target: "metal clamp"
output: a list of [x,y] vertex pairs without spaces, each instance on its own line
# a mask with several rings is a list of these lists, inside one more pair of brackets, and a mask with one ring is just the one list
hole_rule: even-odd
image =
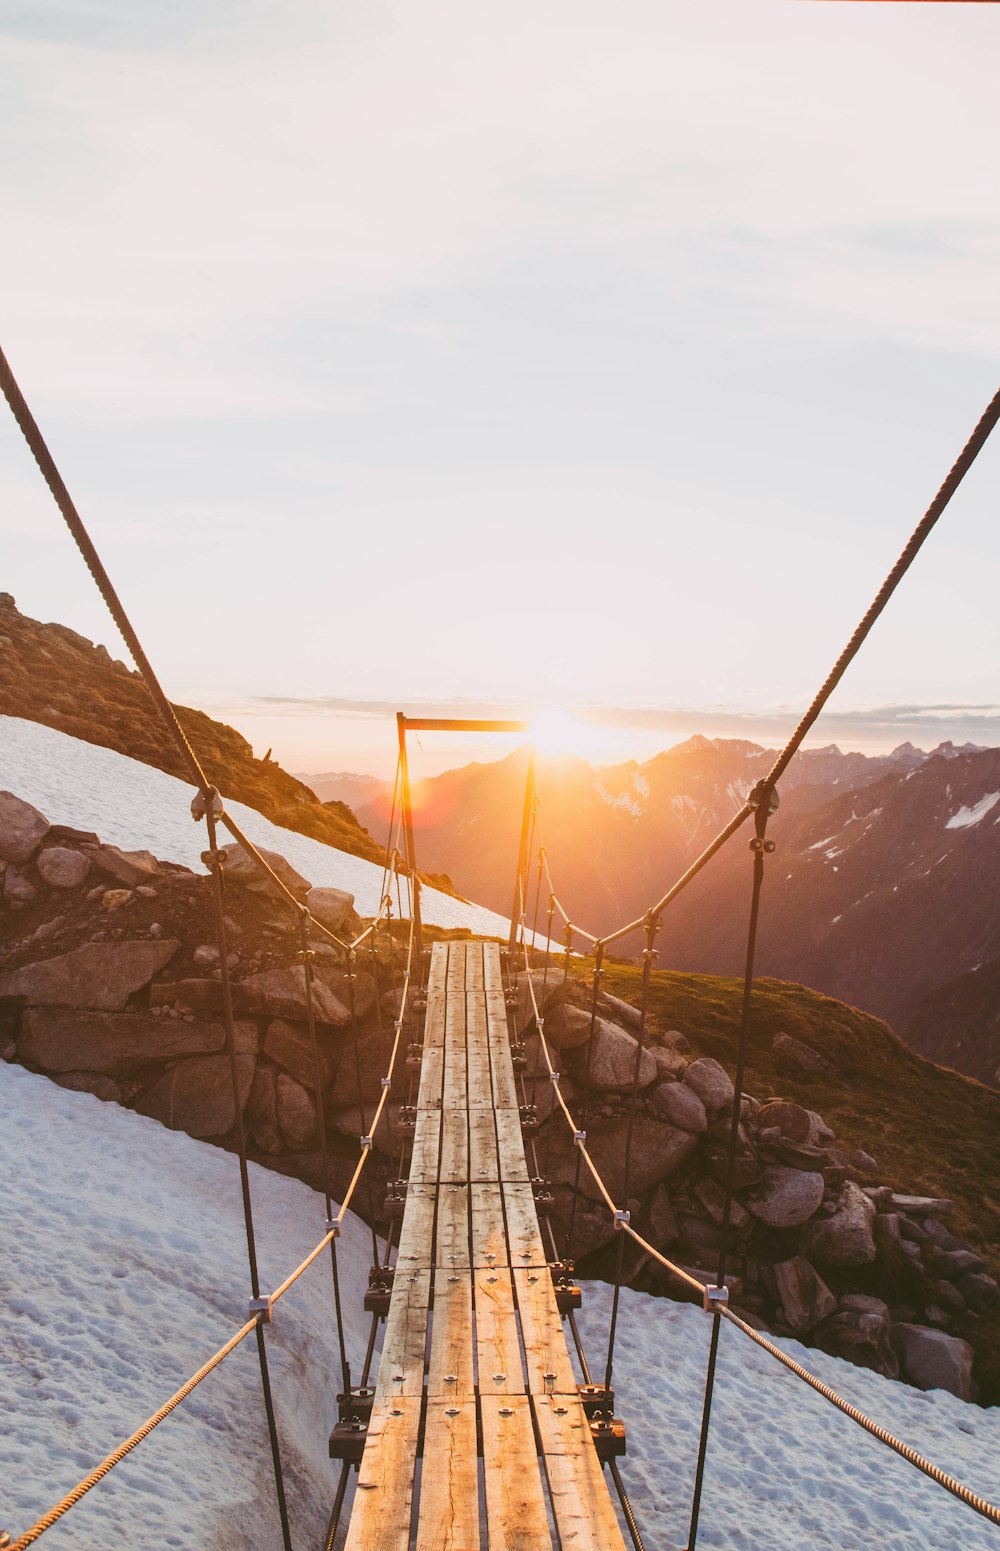
[[556,1085],[559,1083],[561,1074],[557,1071],[550,1071],[549,1077],[550,1082]]
[[706,1286],[703,1293],[703,1307],[706,1312],[717,1313],[727,1308],[729,1304],[729,1289],[725,1286],[713,1286]]
[[371,1150],[373,1147],[373,1139],[372,1135],[364,1135],[360,1137],[360,1144],[363,1150]]
[[383,1090],[388,1090],[391,1086],[391,1076],[384,1076],[380,1078],[380,1085]]
[[586,1143],[587,1134],[586,1130],[575,1130],[573,1134],[573,1140],[575,1145],[582,1146]]
[[325,1227],[326,1233],[334,1238],[340,1238],[342,1230],[342,1225],[339,1218],[331,1218],[326,1220]]
[[401,1030],[403,1025],[403,1021],[402,1017],[394,1020],[393,1027],[397,1032]]
[[272,1297],[268,1295],[251,1299],[249,1305],[249,1318],[263,1317],[257,1323],[271,1323],[273,1318]]
[[214,817],[223,817],[225,812],[223,801],[217,788],[213,786],[208,788],[206,792],[197,792],[191,803],[191,810],[192,818],[197,822],[202,820],[210,811]]
[[622,1209],[616,1209],[614,1215],[613,1224],[615,1231],[622,1231],[630,1222],[630,1211]]

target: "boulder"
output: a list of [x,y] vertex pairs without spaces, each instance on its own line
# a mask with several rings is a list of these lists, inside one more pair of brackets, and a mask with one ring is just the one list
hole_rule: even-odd
[[744,1204],[751,1214],[771,1227],[788,1228],[802,1225],[817,1211],[822,1201],[825,1187],[822,1175],[780,1165],[765,1167],[763,1181],[744,1198]]
[[28,862],[50,829],[47,819],[31,805],[7,791],[0,791],[0,859],[17,864]]
[[962,1242],[934,1217],[925,1217],[921,1224],[925,1237],[938,1248],[948,1250],[960,1249],[966,1247]]
[[584,1255],[598,1251],[612,1242],[616,1237],[611,1214],[603,1203],[596,1204],[581,1196],[577,1197],[574,1209],[572,1188],[557,1182],[553,1186],[555,1201],[553,1220],[559,1245],[567,1245],[570,1220],[573,1224],[572,1253],[578,1259]]
[[276,1091],[277,1118],[281,1133],[289,1147],[298,1151],[305,1150],[314,1145],[318,1137],[317,1110],[313,1097],[303,1086],[285,1073],[280,1073],[277,1078]]
[[855,1183],[847,1181],[842,1188],[833,1213],[812,1223],[802,1236],[803,1253],[823,1266],[857,1266],[870,1263],[875,1259],[876,1251],[873,1233],[874,1205]]
[[942,1331],[915,1324],[897,1323],[892,1328],[891,1339],[904,1375],[911,1383],[924,1390],[943,1389],[966,1401],[973,1399],[972,1370],[974,1350],[967,1342]]
[[671,1125],[683,1131],[696,1135],[705,1131],[708,1123],[705,1107],[695,1091],[682,1082],[667,1082],[654,1089],[650,1100],[656,1111]]
[[836,1310],[838,1302],[809,1261],[800,1255],[789,1260],[776,1263],[773,1267],[784,1318],[793,1331],[800,1335],[806,1334]]
[[[219,1137],[228,1134],[236,1123],[230,1063],[227,1053],[184,1060],[166,1072],[137,1103],[136,1109],[173,1129],[183,1130],[197,1138]],[[244,1031],[247,1045],[237,1049],[238,1088],[241,1107],[245,1106],[252,1084],[256,1060],[256,1029],[238,1024],[236,1029]]]
[[641,1027],[642,1019],[641,1009],[634,1006],[623,999],[607,992],[602,992],[599,997],[599,1007],[608,1013],[611,1018],[628,1028],[637,1030]]
[[899,1363],[891,1343],[891,1316],[887,1305],[880,1299],[861,1294],[849,1294],[840,1299],[837,1313],[825,1320],[815,1332],[814,1339],[822,1350],[894,1379],[899,1376]]
[[[585,1047],[579,1047],[574,1051],[570,1064],[573,1076],[585,1086],[599,1092],[629,1092],[635,1080],[636,1058],[639,1047],[637,1041],[629,1034],[603,1019],[597,1018],[593,1037]],[[658,1068],[648,1050],[643,1049],[639,1055],[639,1089],[645,1089],[657,1080]]]
[[890,1204],[892,1210],[912,1216],[922,1217],[926,1216],[935,1217],[949,1214],[953,1209],[954,1203],[950,1200],[931,1197],[907,1195],[892,1192]]
[[[326,963],[318,962],[313,967],[314,994],[319,983],[338,1005],[349,1010],[351,1005],[351,988],[346,971]],[[362,1021],[375,1006],[376,984],[372,976],[362,971],[355,971],[353,985],[353,1007],[355,1017]],[[322,1021],[334,1022],[338,1026],[333,1018]]]
[[89,1071],[71,1071],[53,1075],[53,1080],[63,1087],[73,1091],[89,1093],[105,1102],[121,1102],[123,1097],[121,1085],[111,1077],[99,1072]]
[[1000,1287],[992,1277],[982,1272],[968,1272],[958,1278],[956,1286],[959,1293],[969,1308],[978,1314],[985,1314],[997,1307],[1000,1302]]
[[812,1123],[809,1112],[799,1105],[791,1102],[776,1100],[763,1106],[757,1115],[757,1125],[761,1131],[776,1129],[782,1137],[791,1142],[809,1144],[812,1139]]
[[983,1270],[984,1261],[975,1252],[965,1247],[954,1250],[930,1250],[928,1256],[928,1262],[933,1274],[940,1278],[955,1280],[967,1273]]
[[574,1049],[584,1044],[589,1040],[591,1031],[591,1015],[588,1010],[566,1003],[556,1003],[544,1017],[544,1031],[547,1042],[553,1047],[560,1050]]
[[19,1060],[49,1073],[84,1071],[120,1076],[149,1065],[188,1056],[219,1052],[225,1047],[225,1032],[221,1023],[159,1018],[141,1014],[88,1012],[64,1008],[37,1007],[26,1009],[17,1043]]
[[699,1096],[707,1112],[716,1112],[732,1105],[735,1095],[734,1083],[719,1062],[711,1058],[702,1057],[692,1062],[685,1069],[683,1081]]
[[101,897],[101,907],[109,911],[119,909],[131,905],[134,901],[136,896],[133,890],[125,888],[105,890]]
[[180,945],[176,940],[89,943],[67,954],[25,965],[0,976],[0,997],[22,998],[30,1005],[64,1005],[108,1011],[122,1010],[130,995],[145,985],[174,955]]
[[[347,1039],[339,1046],[339,1061],[336,1076],[329,1090],[329,1104],[334,1107],[356,1106],[358,1102],[359,1070],[362,1103],[368,1104],[378,1100],[381,1093],[381,1076],[387,1075],[394,1039],[394,1030],[389,1029],[363,1036],[358,1042],[356,1056],[353,1040]],[[405,1097],[403,1072],[397,1068],[396,1077],[397,1097]]]
[[331,932],[338,933],[351,916],[354,909],[355,895],[333,887],[312,887],[306,896],[305,903],[312,916]]
[[668,1046],[649,1044],[646,1048],[657,1065],[659,1078],[663,1081],[682,1078],[689,1063],[686,1058],[675,1049]]
[[671,1199],[666,1185],[661,1183],[655,1186],[650,1193],[645,1210],[645,1216],[649,1231],[649,1240],[660,1249],[674,1242],[678,1236],[678,1226]]
[[261,1151],[273,1156],[281,1153],[284,1149],[284,1144],[278,1124],[277,1107],[277,1073],[273,1067],[262,1062],[257,1065],[249,1095],[248,1120],[254,1142]]
[[834,1059],[818,1052],[804,1043],[782,1032],[775,1035],[772,1040],[772,1049],[780,1064],[792,1069],[806,1072],[833,1075],[838,1074],[839,1068]]
[[664,1044],[683,1054],[689,1053],[691,1049],[690,1042],[684,1034],[677,1030],[668,1030],[660,1036]]
[[70,889],[77,887],[86,880],[89,870],[89,860],[80,852],[62,847],[50,847],[41,851],[36,858],[36,868],[43,882],[51,888]]
[[[273,969],[249,977],[233,986],[234,1003],[242,1011],[305,1022],[309,1018],[304,965],[295,965],[288,969]],[[345,1027],[350,1021],[350,1012],[346,1002],[339,999],[329,987],[324,974],[315,971],[312,977],[312,1000],[314,1016],[318,1021],[338,1028]]]
[[[724,1187],[714,1180],[706,1177],[694,1184],[692,1193],[714,1224],[721,1225],[724,1217],[725,1194]],[[746,1209],[733,1197],[730,1202],[730,1222],[735,1229],[745,1228],[751,1221]]]
[[[643,1117],[637,1117],[634,1124],[629,1193],[640,1197],[658,1183],[671,1177],[692,1157],[698,1146],[696,1137]],[[626,1117],[618,1119],[587,1122],[587,1148],[611,1195],[617,1202],[625,1196],[624,1158],[628,1124]],[[552,1178],[571,1185],[576,1173],[577,1150],[565,1127],[559,1127],[553,1136],[548,1168]],[[588,1199],[599,1200],[600,1194],[589,1170],[584,1166],[580,1176],[580,1190]]]
[[17,866],[9,864],[4,871],[3,895],[11,904],[22,905],[30,903],[37,896],[37,889]]
[[[256,893],[266,894],[273,898],[284,899],[284,896],[267,875],[240,845],[231,842],[222,848],[225,859],[225,875],[228,881],[238,884]],[[300,874],[278,853],[258,847],[258,851],[279,879],[294,897],[302,902],[306,901],[312,889],[311,883]]]
[[113,845],[102,845],[90,854],[90,860],[97,870],[116,880],[131,890],[141,884],[149,884],[151,878],[159,874],[161,870],[158,862],[153,854],[146,850],[125,851]]
[[[732,1168],[733,1188],[738,1191],[759,1185],[764,1181],[765,1171],[764,1166],[742,1123],[738,1128],[736,1152]],[[731,1123],[728,1119],[709,1124],[703,1151],[706,1170],[719,1184],[725,1184],[729,1174],[729,1154]]]
[[555,965],[549,965],[547,969],[535,969],[517,974],[516,986],[518,997],[515,1019],[517,1033],[523,1033],[534,1020],[534,1006],[529,989],[529,980],[534,992],[534,996],[543,1019],[559,1003],[564,999],[564,971]]
[[822,1117],[816,1111],[808,1110],[811,1126],[811,1133],[809,1139],[814,1145],[823,1145],[835,1139],[835,1134]]
[[[264,1053],[306,1088],[315,1093],[316,1086],[315,1073],[316,1064],[307,1026],[280,1019],[270,1022],[264,1041]],[[336,1064],[324,1047],[323,1041],[317,1038],[321,1088],[325,1089],[334,1077]]]

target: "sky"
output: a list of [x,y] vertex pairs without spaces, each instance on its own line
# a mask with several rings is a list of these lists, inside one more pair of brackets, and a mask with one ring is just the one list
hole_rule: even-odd
[[[998,386],[1000,6],[951,3],[848,4],[816,0],[573,0],[508,4],[197,0],[156,7],[131,0],[0,0],[0,342],[170,695],[226,719],[293,770],[392,772],[396,708],[467,715],[586,709],[581,753],[642,758],[695,731],[776,741],[811,697]],[[996,520],[1000,440],[988,446],[835,698],[813,741],[876,750],[906,740],[1000,742]],[[10,418],[0,418],[0,583],[31,616],[59,620],[116,649],[115,632]],[[420,771],[500,753],[505,744],[423,739]]]

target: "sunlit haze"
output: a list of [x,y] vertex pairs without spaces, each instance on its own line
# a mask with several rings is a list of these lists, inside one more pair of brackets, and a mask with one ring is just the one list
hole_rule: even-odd
[[[170,695],[230,722],[292,770],[392,773],[396,713],[536,717],[538,735],[599,764],[649,756],[696,731],[773,743],[795,723],[998,385],[1000,6],[840,5],[785,0],[473,6],[442,0],[344,8],[309,0],[184,0],[169,7],[39,0],[0,7],[3,347]],[[996,679],[999,443],[987,447],[812,740],[874,751],[906,740],[1000,742]],[[0,419],[0,584],[25,612],[122,648],[15,428]],[[502,754],[519,740],[430,737],[413,749],[421,773]]]

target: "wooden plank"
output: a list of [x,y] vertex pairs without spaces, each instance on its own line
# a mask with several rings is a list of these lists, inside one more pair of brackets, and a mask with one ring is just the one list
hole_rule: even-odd
[[487,992],[499,992],[502,996],[503,990],[502,969],[501,965],[499,943],[483,943],[484,985]]
[[464,1045],[460,1048],[453,1044],[446,1044],[442,1105],[444,1109],[465,1111],[468,1107],[468,1089],[466,1055]]
[[434,1184],[438,1179],[442,1116],[440,1110],[418,1109],[408,1176],[410,1183]]
[[429,996],[436,993],[443,994],[446,988],[448,961],[448,943],[435,943],[432,948],[430,965],[426,989]]
[[510,1264],[519,1267],[546,1267],[548,1259],[541,1236],[531,1186],[527,1184],[511,1182],[501,1184],[506,1216]]
[[469,1218],[470,1198],[468,1185],[440,1185],[438,1193],[438,1208],[434,1255],[434,1265],[439,1268],[453,1270],[469,1269],[470,1265]]
[[483,1395],[481,1406],[488,1551],[541,1551],[554,1545],[550,1532],[529,1402],[525,1396],[512,1396],[507,1399]]
[[375,1405],[386,1404],[392,1397],[421,1395],[423,1391],[426,1343],[432,1274],[429,1270],[405,1270],[397,1267],[383,1345],[375,1397]]
[[470,1037],[468,1052],[468,1106],[470,1110],[491,1111],[494,1106],[493,1099],[492,1068],[490,1052],[485,1034],[478,1038]]
[[580,1400],[561,1396],[534,1396],[531,1403],[537,1424],[550,1497],[561,1547],[573,1546],[573,1551],[624,1551],[624,1540],[589,1432],[589,1428]]
[[422,1059],[420,1081],[418,1096],[418,1108],[440,1109],[442,1100],[444,1064],[444,1051],[440,1048],[425,1048]]
[[469,942],[466,948],[466,992],[473,991],[484,992],[484,945],[480,942]]
[[426,1416],[423,1467],[420,1492],[416,1551],[480,1551],[476,1402],[473,1396],[462,1401],[428,1400]]
[[345,1544],[345,1551],[405,1551],[408,1546],[418,1437],[422,1401],[414,1397],[395,1400],[383,1408],[373,1409],[358,1478],[357,1489]]
[[521,1129],[519,1110],[510,1108],[498,1108],[495,1112],[497,1139],[497,1154],[500,1178],[505,1181],[527,1183],[529,1175]]
[[463,995],[465,988],[465,974],[466,970],[465,953],[465,944],[461,942],[456,942],[449,945],[449,952],[446,981],[449,998]]
[[470,1110],[468,1117],[469,1127],[469,1180],[475,1184],[500,1180],[496,1129],[493,1111]]
[[509,1265],[503,1208],[502,1185],[489,1184],[474,1184],[470,1187],[471,1209],[472,1257],[474,1268]]
[[408,1187],[404,1216],[400,1236],[396,1264],[401,1269],[429,1269],[433,1262],[434,1223],[437,1189],[434,1185],[411,1183]]
[[472,1271],[437,1270],[434,1276],[434,1301],[427,1383],[427,1395],[463,1400],[475,1397],[475,1385],[473,1355],[473,1314]]
[[444,1043],[446,1012],[446,999],[444,993],[429,997],[424,1024],[423,1041],[425,1048],[442,1048]]
[[499,1052],[495,1047],[492,1051],[491,1072],[491,1102],[495,1109],[518,1109],[519,1100],[508,1047]]
[[523,1394],[525,1390],[521,1350],[516,1319],[512,1274],[509,1267],[479,1268],[474,1273],[474,1294],[478,1383],[481,1395]]
[[544,1269],[515,1268],[512,1272],[523,1339],[528,1390],[534,1394],[571,1395],[575,1399],[577,1395],[577,1382],[570,1362],[557,1305],[550,1270]]
[[442,1141],[439,1178],[442,1182],[463,1184],[469,1181],[469,1158],[468,1113],[463,1109],[446,1109],[442,1110]]

